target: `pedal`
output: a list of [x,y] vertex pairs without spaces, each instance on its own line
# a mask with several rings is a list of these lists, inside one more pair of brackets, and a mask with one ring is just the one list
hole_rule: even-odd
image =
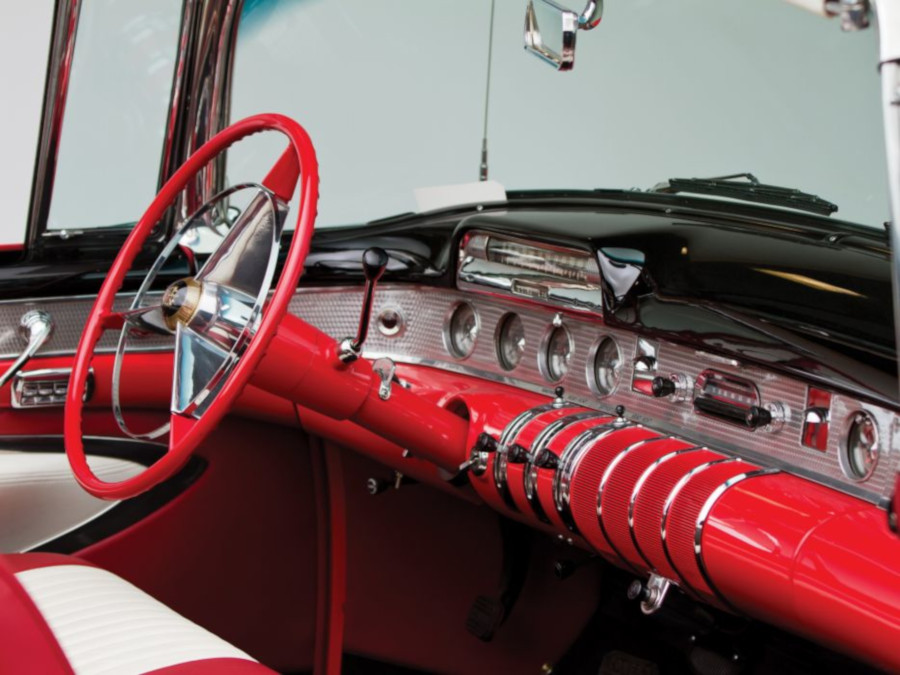
[[469,611],[466,622],[466,628],[472,635],[485,642],[491,641],[496,631],[502,623],[505,616],[504,604],[498,599],[477,595]]

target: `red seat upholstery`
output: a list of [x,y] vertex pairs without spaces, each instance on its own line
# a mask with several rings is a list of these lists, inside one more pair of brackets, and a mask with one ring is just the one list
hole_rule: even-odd
[[212,673],[227,675],[259,675],[273,672],[236,648],[183,617],[116,575],[73,557],[50,554],[13,554],[0,556],[0,673],[40,673],[48,675],[120,675],[150,673],[157,675],[198,675]]

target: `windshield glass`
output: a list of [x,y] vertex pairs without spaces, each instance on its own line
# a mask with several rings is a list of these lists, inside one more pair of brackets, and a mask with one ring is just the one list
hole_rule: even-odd
[[[875,29],[843,34],[837,24],[775,0],[742,3],[735,0],[615,0],[607,2],[602,24],[592,32],[579,32],[574,71],[560,74],[523,50],[522,33],[526,2],[496,2],[487,127],[489,177],[510,190],[570,188],[648,189],[671,177],[711,177],[750,171],[762,182],[811,192],[840,206],[834,217],[879,227],[888,215]],[[478,181],[484,130],[491,3],[483,0],[416,2],[245,0],[234,67],[231,120],[264,111],[291,115],[307,128],[317,148],[321,166],[320,226],[355,224],[416,209],[415,188]],[[278,139],[235,147],[229,158],[229,173],[264,175],[281,145]]]

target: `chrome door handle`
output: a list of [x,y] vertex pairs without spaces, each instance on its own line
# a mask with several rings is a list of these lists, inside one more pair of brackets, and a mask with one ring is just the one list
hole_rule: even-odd
[[49,314],[41,310],[31,310],[23,315],[20,320],[19,329],[20,334],[27,342],[24,350],[0,378],[0,387],[7,384],[35,354],[40,347],[49,339],[53,329],[53,323]]

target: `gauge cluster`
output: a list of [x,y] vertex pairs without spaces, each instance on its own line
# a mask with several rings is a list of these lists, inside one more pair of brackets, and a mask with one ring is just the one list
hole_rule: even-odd
[[[369,358],[389,357],[398,363],[419,364],[478,377],[552,395],[555,388],[562,385],[567,402],[609,413],[624,405],[626,418],[767,467],[781,468],[875,503],[882,503],[890,496],[900,459],[887,451],[900,441],[891,442],[891,435],[898,433],[897,415],[888,409],[752,365],[605,325],[598,316],[495,295],[419,286],[384,284],[376,295],[375,316],[388,323],[371,334],[364,355]],[[334,336],[351,334],[358,305],[358,290],[353,288],[306,289],[296,296],[290,310]]]

